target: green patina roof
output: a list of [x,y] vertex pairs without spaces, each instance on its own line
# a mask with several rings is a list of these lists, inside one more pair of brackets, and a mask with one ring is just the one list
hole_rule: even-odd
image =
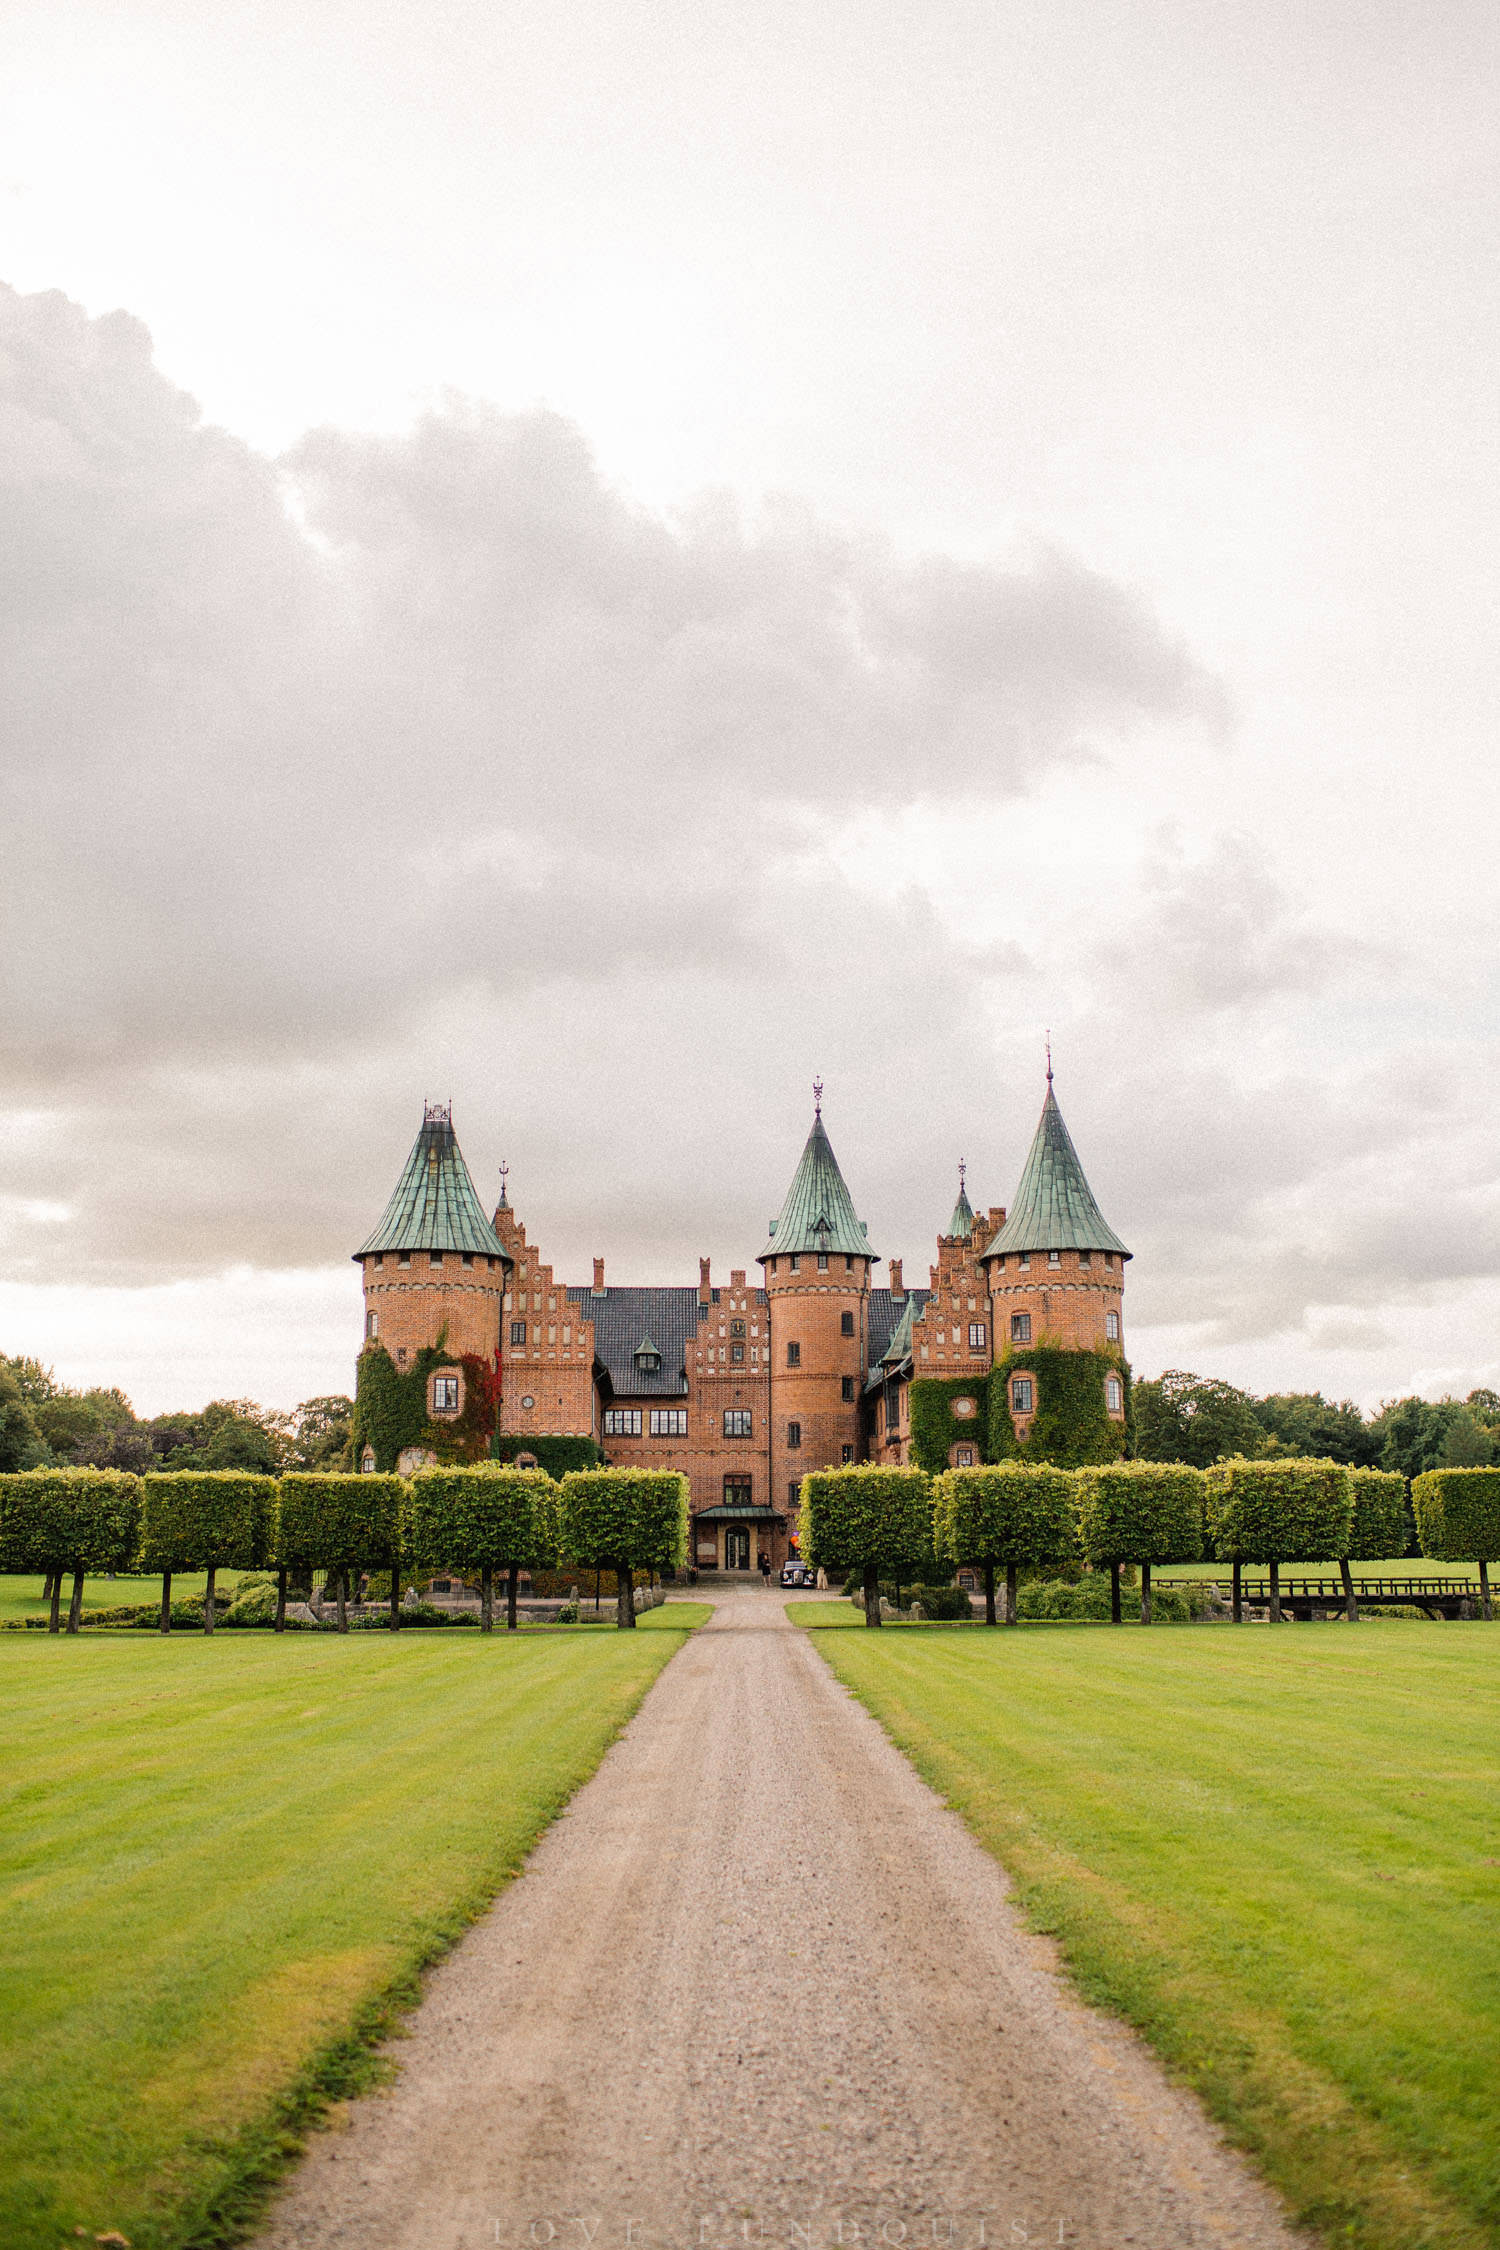
[[759,1255],[760,1261],[781,1253],[834,1252],[873,1257],[863,1224],[856,1216],[850,1195],[818,1112],[779,1217],[771,1225],[767,1246]]
[[946,1232],[949,1237],[967,1240],[972,1237],[975,1215],[967,1197],[966,1188],[961,1180],[959,1195]]
[[984,1253],[985,1259],[1010,1252],[1079,1249],[1111,1250],[1126,1258],[1132,1255],[1104,1219],[1086,1179],[1057,1103],[1049,1073],[1047,1092],[1039,1122],[1010,1213]]
[[909,1294],[905,1300],[901,1315],[882,1356],[882,1365],[900,1361],[911,1354],[913,1343],[913,1298]]
[[448,1110],[429,1107],[401,1176],[376,1229],[354,1255],[418,1249],[466,1252],[509,1259],[484,1213],[456,1139]]

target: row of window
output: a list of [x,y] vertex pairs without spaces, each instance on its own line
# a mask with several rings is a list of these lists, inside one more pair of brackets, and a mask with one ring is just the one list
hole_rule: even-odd
[[[1034,1407],[1034,1383],[1032,1377],[1016,1376],[1011,1381],[1011,1404],[1013,1412],[1020,1414],[1030,1414]],[[1120,1412],[1123,1408],[1123,1390],[1120,1378],[1111,1374],[1105,1380],[1106,1405],[1109,1412]]]
[[[826,1253],[816,1253],[816,1271],[823,1273],[829,1272],[831,1268],[831,1255]],[[802,1270],[802,1254],[790,1254],[786,1261],[788,1272],[795,1274]],[[842,1261],[843,1271],[847,1274],[853,1274],[856,1269],[855,1256],[844,1255]],[[766,1269],[768,1276],[774,1273],[779,1261],[773,1258],[767,1261]]]
[[[472,1269],[480,1263],[487,1270],[495,1270],[502,1262],[493,1255],[465,1253],[454,1253],[463,1267]],[[430,1267],[440,1267],[444,1265],[447,1253],[441,1250],[431,1250],[426,1253]],[[399,1267],[408,1268],[412,1265],[412,1252],[404,1251],[397,1254],[395,1261]],[[375,1253],[371,1261],[376,1268],[382,1268],[385,1261],[385,1253]]]
[[[1028,1313],[1015,1313],[1010,1316],[1010,1339],[1012,1344],[1029,1343],[1033,1340],[1032,1316]],[[1105,1332],[1108,1340],[1118,1341],[1120,1333],[1119,1314],[1109,1310],[1105,1316]],[[975,1329],[970,1327],[971,1348],[974,1348]]]
[[[1082,1248],[1076,1253],[1079,1267],[1085,1270],[1091,1269],[1093,1252]],[[1030,1271],[1032,1263],[1032,1252],[1015,1253],[1018,1270]],[[1058,1250],[1051,1250],[1046,1253],[1046,1261],[1049,1268],[1056,1269],[1061,1266],[1062,1252]],[[1115,1253],[1106,1250],[1102,1255],[1104,1267],[1113,1271],[1115,1263]],[[1000,1253],[993,1262],[998,1270],[1005,1270],[1008,1254]]]

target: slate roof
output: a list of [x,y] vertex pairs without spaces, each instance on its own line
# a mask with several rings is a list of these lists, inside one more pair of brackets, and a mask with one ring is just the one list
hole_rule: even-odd
[[[595,1361],[605,1370],[612,1395],[621,1398],[679,1398],[687,1394],[686,1353],[701,1318],[717,1317],[714,1305],[701,1306],[696,1285],[653,1287],[609,1287],[598,1296],[588,1287],[568,1287],[565,1294],[579,1316],[594,1323]],[[642,1369],[636,1364],[635,1353],[645,1339],[661,1354],[661,1365],[655,1372]],[[758,1307],[765,1307],[764,1290],[747,1292]]]
[[873,1256],[864,1225],[858,1218],[819,1112],[815,1118],[779,1217],[771,1223],[767,1245],[758,1256],[760,1262],[778,1253],[831,1252]]
[[1112,1250],[1127,1258],[1132,1255],[1105,1221],[1088,1184],[1055,1097],[1049,1071],[1047,1091],[1035,1135],[1009,1215],[981,1256],[985,1259],[1010,1252],[1073,1249]]
[[887,1287],[870,1291],[868,1314],[868,1340],[871,1382],[879,1383],[883,1366],[899,1346],[901,1358],[907,1356],[911,1348],[911,1324],[920,1314],[931,1295],[931,1290],[910,1289],[902,1299],[894,1298]]
[[476,1253],[513,1262],[498,1240],[478,1198],[455,1135],[449,1110],[428,1106],[420,1130],[395,1189],[375,1230],[354,1254],[357,1259],[373,1252],[423,1249]]

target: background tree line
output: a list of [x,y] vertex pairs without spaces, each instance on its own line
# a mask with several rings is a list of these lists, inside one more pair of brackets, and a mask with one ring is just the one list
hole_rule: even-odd
[[247,1400],[216,1400],[197,1412],[179,1411],[141,1420],[119,1387],[79,1389],[59,1382],[51,1369],[32,1357],[0,1355],[0,1473],[47,1466],[112,1468],[130,1471],[235,1470],[274,1476],[289,1471],[331,1471],[349,1468],[353,1399],[337,1395],[312,1398],[285,1414]]
[[1500,1463],[1500,1394],[1489,1388],[1473,1389],[1463,1401],[1447,1398],[1434,1402],[1413,1396],[1385,1402],[1368,1418],[1353,1401],[1329,1401],[1320,1392],[1253,1395],[1223,1380],[1170,1369],[1158,1380],[1136,1382],[1133,1391],[1136,1457],[1206,1467],[1226,1458],[1317,1457],[1359,1468],[1381,1468],[1411,1479],[1437,1468],[1487,1466]]

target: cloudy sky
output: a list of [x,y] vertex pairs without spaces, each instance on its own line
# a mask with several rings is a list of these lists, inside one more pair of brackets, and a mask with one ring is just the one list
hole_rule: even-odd
[[219,10],[180,0],[10,0],[0,112],[0,641],[5,811],[0,916],[0,1349],[36,1351],[72,1381],[122,1380],[144,1412],[247,1392],[279,1405],[349,1384],[360,1324],[352,1250],[376,1218],[430,1097],[447,1098],[482,1196],[504,1157],[532,1236],[569,1276],[665,1281],[752,1260],[807,1129],[812,1078],[871,1240],[921,1278],[965,1155],[976,1202],[1009,1199],[1035,1122],[1049,1025],[1064,1109],[1107,1215],[1137,1252],[1127,1300],[1133,1360],[1363,1398],[1500,1377],[1500,1173],[1494,1105],[1500,18],[1489,0],[726,0],[250,0]]

